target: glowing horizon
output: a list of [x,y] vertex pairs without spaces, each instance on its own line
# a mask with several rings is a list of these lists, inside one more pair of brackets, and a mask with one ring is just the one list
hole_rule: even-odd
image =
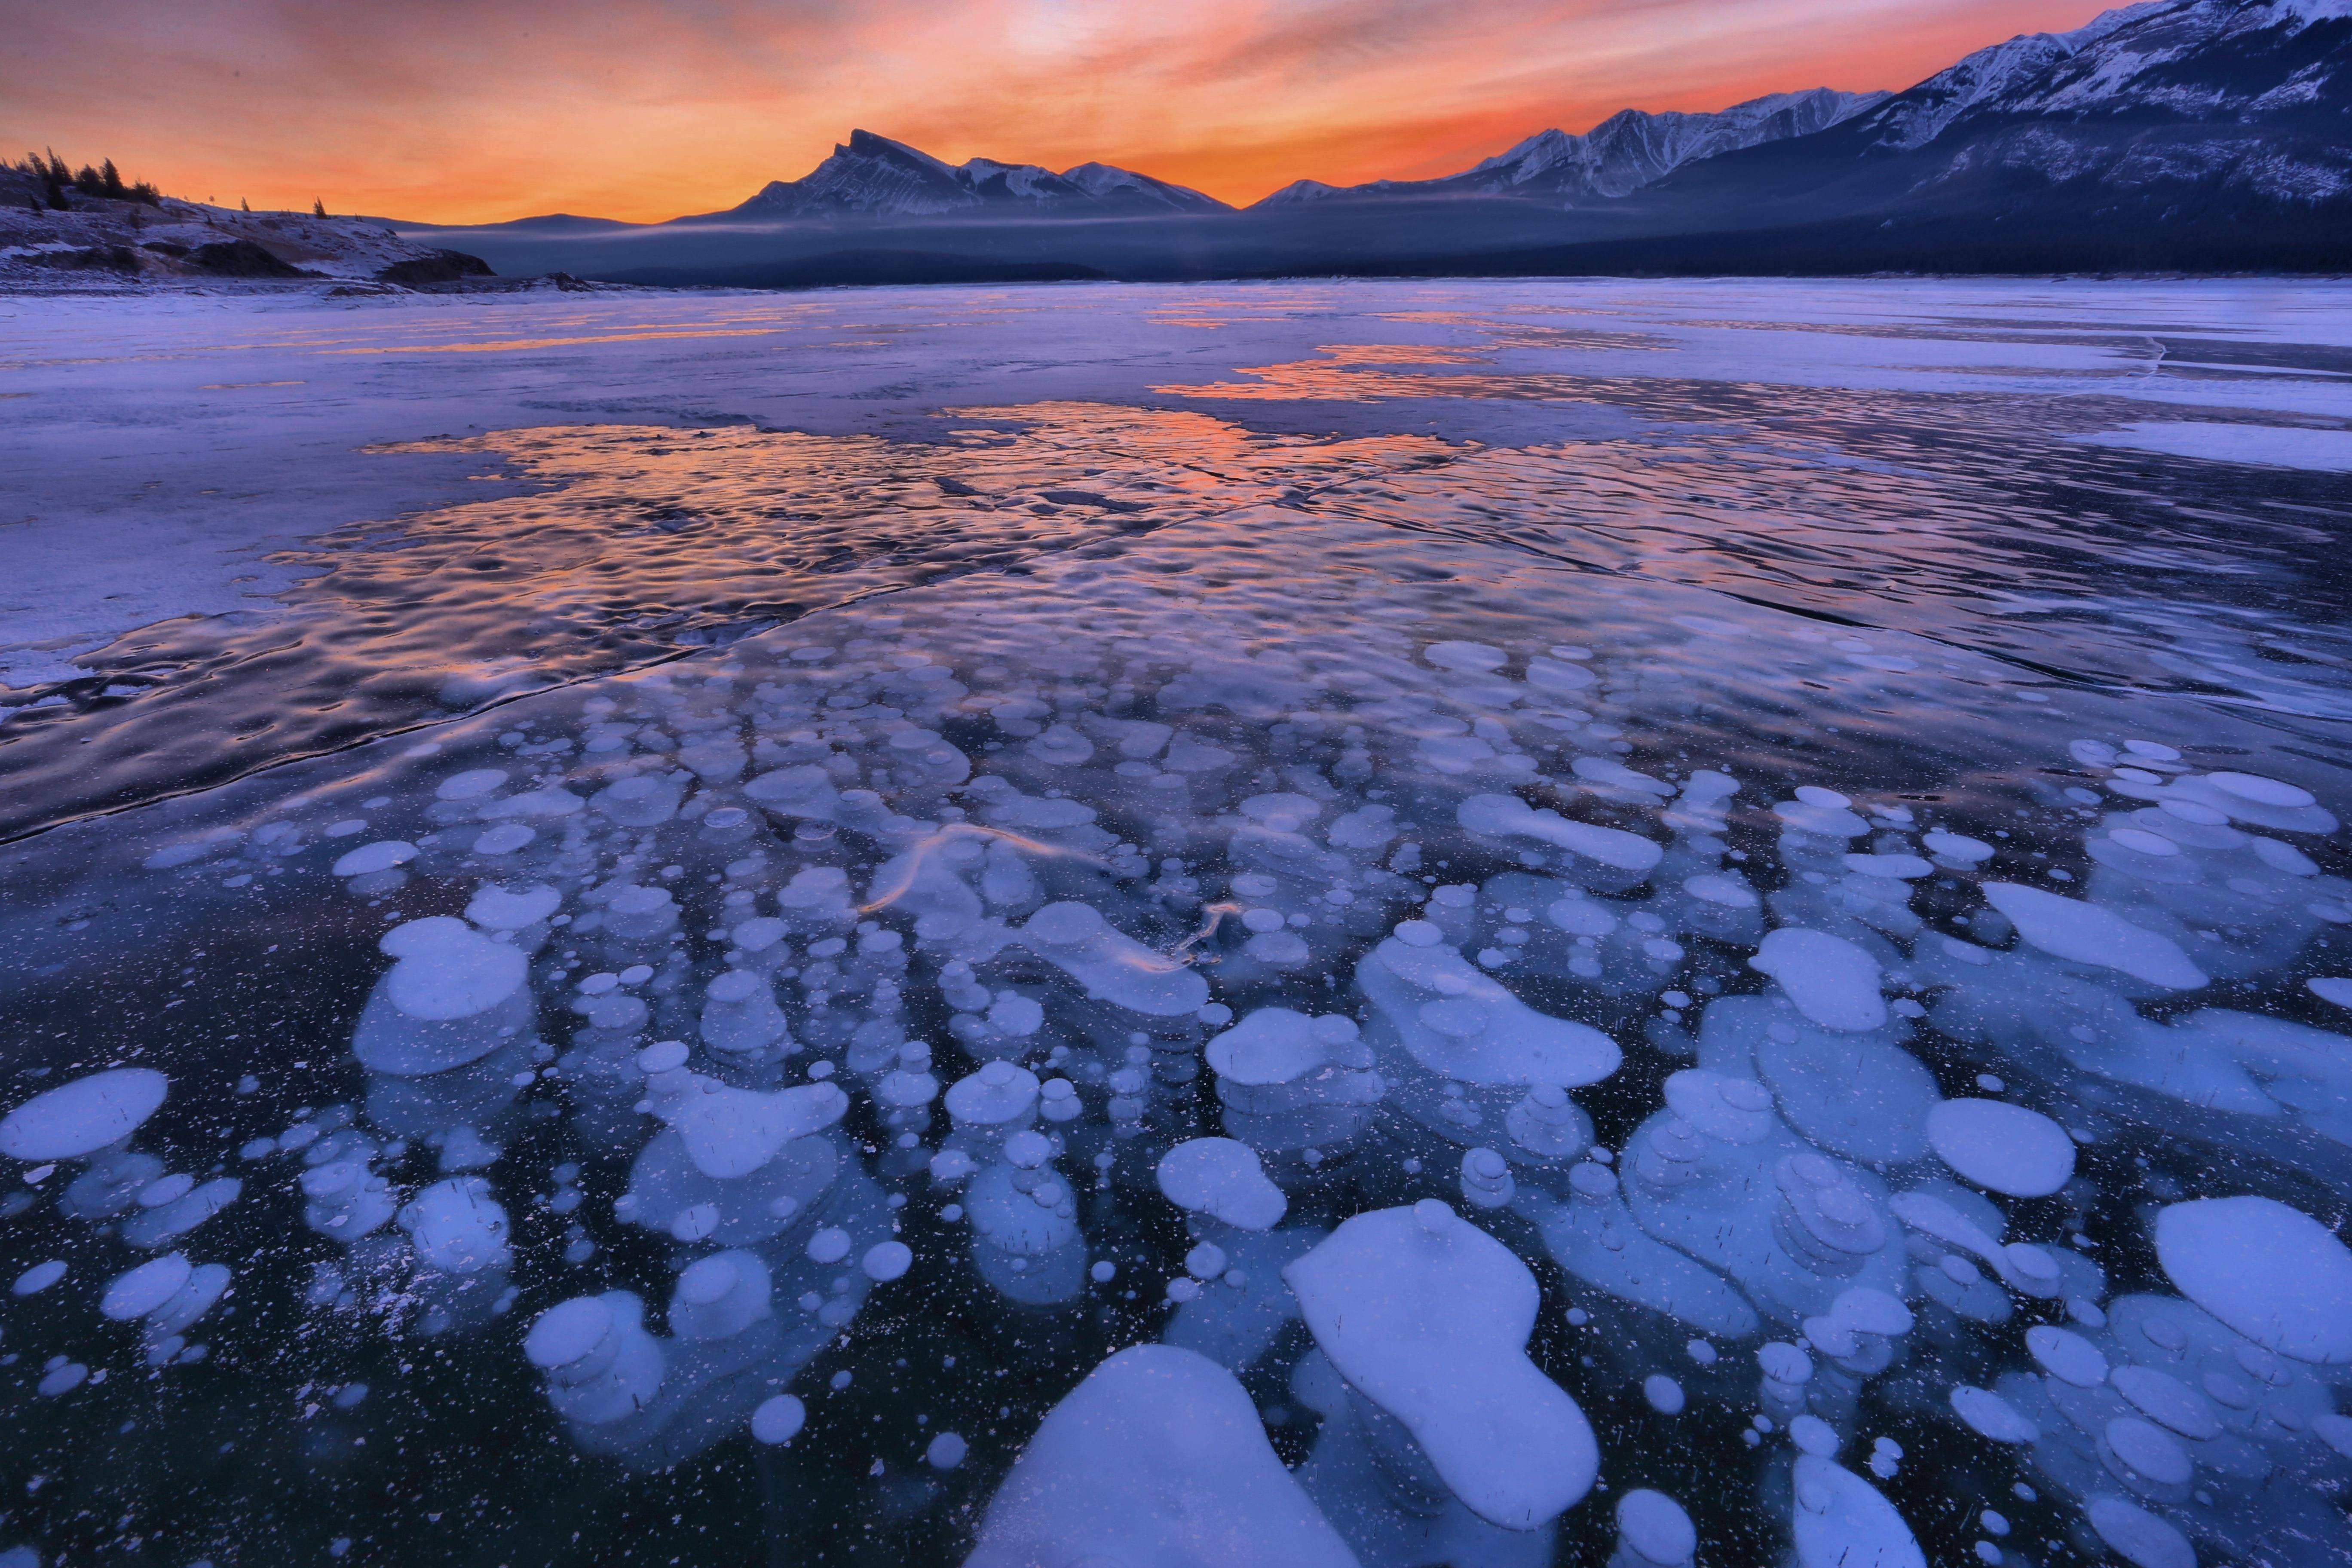
[[1417,0],[1200,0],[1179,11],[1125,0],[632,0],[583,12],[539,1],[415,0],[396,15],[335,0],[229,0],[202,16],[151,0],[91,0],[21,16],[0,64],[0,151],[53,146],[76,164],[106,157],[171,195],[271,209],[310,206],[445,223],[484,222],[559,211],[645,222],[735,205],[771,180],[799,178],[860,127],[957,163],[976,155],[1059,169],[1093,160],[1127,167],[1244,205],[1299,177],[1341,184],[1449,174],[1549,127],[1580,132],[1620,109],[1712,110],[1766,93],[1815,87],[1899,89],[2012,33],[2076,27],[2104,8],[2092,0],[1496,0],[1449,10]]

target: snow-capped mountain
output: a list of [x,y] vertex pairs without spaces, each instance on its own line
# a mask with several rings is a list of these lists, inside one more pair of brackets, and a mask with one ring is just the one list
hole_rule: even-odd
[[1453,182],[1488,194],[1544,194],[1573,200],[1619,197],[1651,184],[1684,163],[1764,142],[1811,134],[1870,110],[1890,95],[1884,91],[1854,93],[1819,88],[1765,96],[1715,112],[1621,110],[1580,137],[1549,129],[1454,178]]
[[1975,52],[1903,93],[1876,118],[1878,144],[1906,149],[1923,145],[1942,132],[1957,118],[1982,103],[1994,102],[2053,65],[2067,58],[2147,14],[2166,9],[2178,0],[2145,0],[2140,4],[2104,13],[2084,26],[2067,33],[2021,35]]
[[1456,175],[1419,182],[1380,181],[1347,188],[1303,179],[1260,201],[1260,207],[1339,197],[1496,195],[1542,199],[1570,205],[1618,198],[1654,182],[1684,163],[1759,143],[1810,134],[1866,111],[1890,97],[1885,91],[1853,93],[1822,88],[1769,95],[1713,112],[1621,110],[1580,136],[1548,129]]
[[861,216],[914,217],[956,215],[1108,216],[1121,213],[1226,211],[1225,205],[1199,192],[1098,163],[1083,163],[1058,174],[1041,166],[976,158],[954,166],[903,143],[858,129],[812,172],[799,180],[772,182],[734,209],[684,221],[787,219]]
[[[801,180],[774,183],[732,211],[684,219],[677,258],[653,263],[655,237],[632,230],[624,263],[579,260],[524,221],[513,241],[482,233],[479,246],[530,244],[534,265],[649,281],[803,282],[967,279],[1622,271],[1833,272],[1856,270],[2264,269],[2339,271],[2352,266],[2352,0],[2141,0],[2067,33],[2025,35],[1980,50],[1895,95],[1812,90],[1764,97],[1711,114],[1621,112],[1580,136],[1549,130],[1447,179],[1347,186],[1299,179],[1238,215],[1200,193],[1097,163],[1062,170],[977,158],[955,165],[862,130]],[[844,240],[860,218],[888,225],[888,240]],[[1029,221],[1088,216],[1168,220],[1096,224]]]
[[2154,0],[2107,13],[2073,34],[2023,36],[1979,52],[1827,132],[1690,165],[1643,195],[1664,204],[1739,203],[1748,210],[1801,216],[1821,205],[1885,210],[1891,217],[2072,212],[2094,221],[2128,210],[2162,223],[2232,212],[2237,221],[2352,199],[2352,0]]

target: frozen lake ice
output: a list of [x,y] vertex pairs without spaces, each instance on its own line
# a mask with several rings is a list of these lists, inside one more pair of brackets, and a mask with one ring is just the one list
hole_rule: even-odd
[[10,590],[0,610],[0,1020],[13,1044],[0,1100],[0,1563],[793,1563],[1538,1565],[2352,1563],[2352,869],[2340,832],[2352,691],[2341,570],[2352,289],[2324,283],[1525,281],[328,300],[247,296],[6,300]]

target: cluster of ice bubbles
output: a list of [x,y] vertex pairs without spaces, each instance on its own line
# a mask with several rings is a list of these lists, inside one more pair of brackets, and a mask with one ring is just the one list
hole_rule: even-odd
[[[1574,701],[1615,678],[1586,650],[1437,642],[1387,672],[1395,698],[1338,710],[1298,662],[1201,655],[1151,690],[1045,647],[963,671],[875,616],[848,645],[625,684],[506,740],[497,766],[415,753],[428,792],[409,838],[325,841],[352,896],[382,902],[418,881],[472,885],[462,912],[396,923],[351,1043],[366,1090],[245,1147],[247,1177],[298,1184],[304,1224],[341,1249],[308,1284],[320,1312],[396,1299],[414,1330],[462,1342],[518,1301],[508,1206],[542,1201],[572,1222],[567,1266],[595,1256],[577,1163],[527,1177],[501,1155],[529,1120],[562,1118],[576,1146],[630,1163],[611,1217],[675,1245],[668,1299],[581,1289],[530,1317],[519,1347],[582,1448],[654,1469],[734,1438],[789,1443],[804,1424],[795,1380],[882,1287],[969,1268],[1011,1314],[1052,1315],[1136,1283],[1088,1233],[1113,1205],[1168,1204],[1188,1230],[1155,1342],[1111,1353],[1046,1415],[993,1494],[969,1563],[1508,1565],[1552,1562],[1564,1515],[1602,1487],[1612,1512],[1574,1525],[1625,1568],[1693,1563],[1709,1511],[1613,1463],[1576,1398],[1528,1353],[1542,1312],[1586,1354],[1557,1370],[1635,1384],[1659,1419],[1739,1422],[1755,1471],[1722,1479],[1805,1568],[1901,1568],[1927,1558],[1887,1487],[1904,1455],[1871,1421],[1894,1407],[2023,1453],[2047,1539],[2013,1529],[2008,1496],[1960,1498],[1978,1560],[2032,1563],[2103,1545],[2137,1567],[2341,1562],[2352,1421],[2336,1408],[2352,1363],[2352,1254],[2319,1218],[2267,1194],[2188,1196],[2154,1173],[2130,1197],[2168,1289],[2112,1289],[2078,1153],[2139,1117],[2285,1162],[2352,1141],[2352,1037],[2269,1013],[2194,1004],[2205,987],[2299,975],[2326,1005],[2352,1007],[2352,980],[2311,975],[2305,950],[2352,918],[2352,889],[2309,857],[2337,822],[2302,788],[2252,773],[2198,771],[2161,742],[2074,743],[2083,875],[1922,818],[1898,796],[1767,791],[1717,769],[1635,772]],[[164,1074],[124,1067],[49,1089],[0,1121],[0,1149],[68,1215],[110,1230],[129,1260],[98,1300],[155,1369],[194,1361],[231,1271],[201,1258],[203,1228],[247,1184],[171,1172],[136,1136],[167,1097]],[[1285,1466],[1245,1378],[1320,1418],[1304,1463]],[[1931,1037],[2016,1068],[1948,1095],[1923,1058]],[[936,1204],[961,1252],[920,1257],[899,1237],[908,1203]],[[219,835],[151,856],[157,876],[217,875]],[[1636,1101],[1610,1148],[1579,1094]],[[61,1354],[38,1386],[65,1399],[90,1374]],[[1577,1306],[1546,1308],[1532,1262],[1547,1258]],[[938,1433],[929,1462],[954,1468],[967,1441]],[[1637,1057],[1662,1088],[1612,1085]],[[16,1281],[32,1294],[67,1272],[50,1262]]]

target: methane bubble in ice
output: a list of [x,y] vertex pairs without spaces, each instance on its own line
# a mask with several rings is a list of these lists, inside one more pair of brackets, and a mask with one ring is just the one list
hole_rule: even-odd
[[[1017,1566],[1675,1567],[1747,1561],[1807,1568],[2339,1562],[2352,1442],[2352,1263],[2341,1226],[2352,1178],[2352,891],[2322,778],[2233,709],[2158,725],[2254,671],[2263,717],[2322,750],[2343,660],[2182,602],[2163,633],[2187,694],[2031,682],[1951,641],[1831,626],[1633,574],[1586,593],[1533,555],[1475,594],[1432,564],[1493,525],[1461,468],[1509,461],[1517,497],[1598,493],[1543,449],[1188,436],[1149,484],[1118,477],[1171,445],[1095,403],[1052,419],[1112,420],[1036,489],[1026,414],[790,493],[759,430],[602,431],[596,473],[713,459],[729,476],[656,530],[688,558],[737,484],[794,531],[875,493],[956,529],[1069,530],[1085,547],[884,593],[847,554],[842,606],[453,720],[421,747],[360,747],[199,795],[12,845],[9,993],[100,1024],[84,1041],[11,1017],[6,1359],[31,1409],[5,1538],[77,1562],[121,1535],[219,1561],[264,1512],[279,1557],[416,1557],[419,1533],[457,1528],[485,1563],[608,1552],[614,1519],[659,1559],[803,1558],[868,1527],[905,1561]],[[206,1456],[235,1519],[95,1503],[122,1441]],[[1428,527],[1371,540],[1330,496],[1369,497],[1355,464],[1412,493]],[[1908,495],[1879,471],[1744,450],[1778,487]],[[1291,543],[1328,529],[1361,569],[1301,583]],[[1217,526],[1089,533],[1139,505],[1167,520],[1215,494]],[[1643,445],[1649,495],[1683,469]]]
[[2063,1128],[2042,1114],[1996,1100],[1959,1099],[1942,1101],[1927,1113],[1927,1139],[1938,1157],[1962,1177],[1993,1191],[2020,1197],[2042,1197],[2061,1190],[2074,1170],[2074,1144]]
[[2271,1198],[2248,1195],[2192,1201],[2166,1207],[2156,1217],[2155,1244],[2163,1270],[2184,1295],[2256,1344],[2299,1361],[2328,1364],[2352,1363],[2352,1250],[2326,1227],[2304,1213]]
[[168,1086],[164,1074],[146,1068],[119,1068],[82,1078],[37,1095],[0,1119],[0,1152],[27,1163],[81,1159],[129,1137],[161,1107]]
[[1111,1355],[1045,1416],[991,1501],[966,1568],[1026,1568],[1044,1563],[1118,1563],[1132,1568],[1223,1568],[1245,1561],[1307,1568],[1350,1568],[1356,1559],[1276,1456],[1254,1405],[1232,1374],[1202,1356],[1175,1347],[1142,1345]]
[[1527,1531],[1546,1524],[1585,1494],[1596,1477],[1600,1455],[1593,1435],[1576,1402],[1525,1356],[1525,1344],[1537,1319],[1538,1289],[1532,1274],[1511,1252],[1437,1199],[1357,1215],[1284,1271],[1320,1350],[1352,1390],[1404,1427],[1439,1479],[1475,1515],[1506,1529]]

